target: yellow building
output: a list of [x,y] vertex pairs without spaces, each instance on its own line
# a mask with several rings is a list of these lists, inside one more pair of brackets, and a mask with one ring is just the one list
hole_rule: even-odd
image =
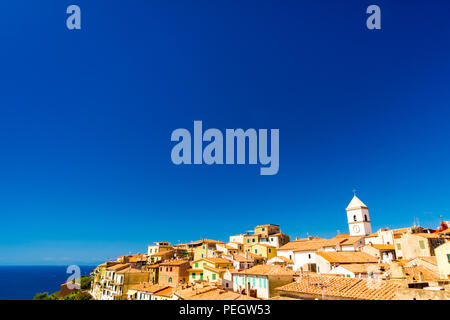
[[259,243],[251,246],[247,249],[247,251],[256,255],[262,256],[264,258],[268,260],[276,256],[277,256],[277,249],[273,246]]
[[267,224],[263,225],[260,225],[256,226],[254,230],[254,234],[261,235],[261,237],[266,238],[270,235],[272,234],[279,233],[281,232],[280,227],[279,225]]
[[197,260],[192,263],[192,268],[188,270],[189,274],[189,282],[201,281],[214,282],[222,282],[223,276],[227,269],[231,269],[233,265],[232,261],[226,259],[220,258],[203,258],[198,260]]
[[450,241],[447,241],[447,242],[441,245],[435,249],[435,252],[439,271],[440,277],[443,279],[450,279]]
[[217,249],[216,245],[218,244],[220,245],[224,245],[224,243],[219,241],[207,239],[203,239],[194,243],[197,244],[190,249],[191,250],[192,250],[194,256],[194,260],[197,260],[208,257],[216,257],[217,255]]
[[244,251],[248,251],[249,248],[253,245],[259,243],[260,235],[256,234],[247,234],[243,236],[244,241],[243,246]]

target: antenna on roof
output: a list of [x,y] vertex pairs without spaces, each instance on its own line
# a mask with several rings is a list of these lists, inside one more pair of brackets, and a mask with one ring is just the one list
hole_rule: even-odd
[[355,197],[356,195],[356,193],[357,191],[355,187],[352,191],[354,195]]

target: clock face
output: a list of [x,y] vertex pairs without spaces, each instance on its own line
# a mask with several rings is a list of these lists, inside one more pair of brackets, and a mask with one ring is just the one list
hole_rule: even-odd
[[359,233],[360,229],[361,228],[357,225],[355,225],[353,226],[353,230],[355,233]]

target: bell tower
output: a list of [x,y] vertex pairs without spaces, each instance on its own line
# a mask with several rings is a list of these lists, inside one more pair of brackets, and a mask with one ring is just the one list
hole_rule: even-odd
[[349,204],[346,209],[349,228],[350,236],[363,236],[368,235],[372,233],[370,219],[369,215],[368,208],[355,194],[353,198]]

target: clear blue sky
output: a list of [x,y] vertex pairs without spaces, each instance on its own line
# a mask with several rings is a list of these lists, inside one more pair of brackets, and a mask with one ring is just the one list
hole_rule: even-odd
[[[355,187],[360,198],[369,206],[373,228],[410,226],[416,216],[425,227],[438,226],[440,213],[450,221],[449,119],[450,115],[450,4],[446,1],[296,1],[120,0],[27,1],[0,1],[0,84],[0,264],[43,264],[94,263],[130,252],[145,252],[147,244],[157,241],[185,242],[203,237],[226,240],[229,235],[247,231],[257,224],[276,223],[292,237],[310,234],[328,237],[347,230],[345,210]],[[170,160],[171,132],[178,127],[192,130],[193,120],[202,120],[205,128],[280,128],[280,170],[277,176],[259,176],[259,166],[174,166]],[[70,31],[65,28],[66,8],[70,4],[79,4],[82,10],[82,31]],[[365,28],[366,7],[377,3],[382,9],[382,31],[370,31]]]

